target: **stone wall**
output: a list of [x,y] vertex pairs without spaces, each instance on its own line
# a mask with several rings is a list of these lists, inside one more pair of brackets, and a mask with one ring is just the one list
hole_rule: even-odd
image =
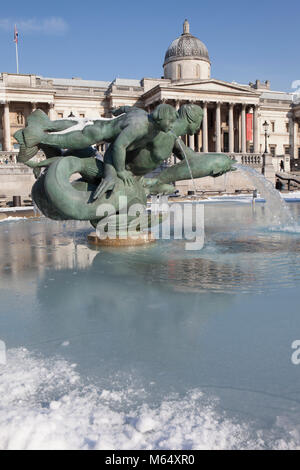
[[[215,178],[209,177],[194,180],[197,191],[210,192],[234,193],[240,191],[252,191],[255,189],[251,182],[239,171],[234,172],[226,174]],[[183,180],[185,181],[178,181],[176,184],[176,189],[178,189],[181,195],[187,194],[187,191],[194,191],[194,186],[192,181]]]
[[31,190],[35,180],[32,170],[24,165],[16,165],[2,164],[0,167],[0,197],[6,197],[10,198],[13,196],[21,196],[24,198],[28,198],[31,194]]

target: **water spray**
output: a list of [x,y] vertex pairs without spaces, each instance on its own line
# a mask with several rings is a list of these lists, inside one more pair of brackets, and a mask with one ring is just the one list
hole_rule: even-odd
[[176,137],[176,141],[178,144],[183,154],[188,167],[192,182],[194,188],[195,196],[197,191],[195,182],[193,176],[189,161],[188,160],[187,156],[182,145],[180,137],[177,137],[175,133],[171,129],[172,134]]

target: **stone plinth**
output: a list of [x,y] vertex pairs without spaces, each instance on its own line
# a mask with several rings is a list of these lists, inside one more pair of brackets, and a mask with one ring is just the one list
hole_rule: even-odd
[[93,232],[88,235],[88,241],[92,244],[100,246],[119,247],[131,246],[135,246],[142,245],[155,242],[155,238],[152,233],[148,232],[142,232],[138,235],[132,236],[132,238],[129,234],[126,238],[121,238],[117,237],[113,239],[108,238],[104,239],[100,239],[95,232]]
[[266,179],[267,179],[272,182],[272,183],[275,187],[275,169],[273,163],[273,158],[271,154],[264,154],[263,157],[264,160],[263,173]]

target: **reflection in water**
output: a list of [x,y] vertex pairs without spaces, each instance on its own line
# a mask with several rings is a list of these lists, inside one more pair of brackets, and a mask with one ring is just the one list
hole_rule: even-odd
[[[92,276],[109,278],[116,289],[127,279],[132,278],[135,282],[147,282],[158,286],[163,290],[171,289],[183,292],[202,292],[213,291],[239,293],[244,292],[277,289],[279,285],[293,287],[299,282],[299,268],[300,236],[296,233],[272,232],[268,229],[258,229],[263,219],[263,205],[254,211],[251,206],[222,204],[218,210],[211,205],[206,206],[205,219],[206,242],[203,250],[194,252],[185,251],[185,243],[181,240],[161,241],[152,246],[125,248],[118,250],[108,248],[98,249],[88,245],[86,235],[90,230],[89,224],[82,222],[71,222],[65,223],[49,221],[45,219],[38,221],[24,221],[2,224],[0,234],[0,259],[1,285],[7,281],[17,281],[24,286],[29,279],[41,278],[49,269],[78,271],[83,270]],[[278,275],[274,278],[274,268]]]
[[0,235],[0,263],[1,275],[14,279],[22,277],[26,272],[26,276],[34,273],[39,274],[43,273],[47,267],[54,267],[58,270],[63,269],[84,269],[91,264],[92,260],[97,254],[88,248],[86,242],[86,233],[89,229],[87,224],[83,224],[79,222],[73,222],[66,224],[43,219],[38,221],[23,220],[18,222],[13,222],[2,223]]
[[[177,393],[176,410],[180,408],[180,396],[195,389],[218,396],[220,408],[244,421],[257,420],[266,428],[273,427],[278,415],[290,416],[299,414],[299,373],[290,361],[290,345],[300,329],[300,318],[294,306],[299,304],[300,268],[300,233],[273,232],[263,226],[263,206],[252,207],[247,205],[209,204],[205,207],[206,241],[204,249],[198,252],[186,252],[184,240],[160,241],[148,247],[116,249],[96,249],[87,244],[86,235],[90,230],[89,224],[69,222],[65,224],[44,220],[0,224],[0,295],[0,338],[6,341],[8,348],[23,346],[50,358],[56,355],[78,365],[78,371],[88,383],[96,384],[105,397],[114,391],[131,390],[134,405],[154,406],[166,397]],[[68,392],[57,385],[48,392],[52,400]],[[112,410],[123,410],[128,405],[121,399],[113,402]],[[296,216],[299,209],[296,205],[292,208]]]

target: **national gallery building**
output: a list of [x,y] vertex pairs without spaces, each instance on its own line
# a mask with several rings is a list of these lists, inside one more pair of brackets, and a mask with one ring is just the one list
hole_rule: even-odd
[[189,103],[199,104],[204,110],[203,124],[197,135],[182,137],[186,144],[200,152],[223,152],[252,155],[262,154],[265,149],[265,140],[263,124],[266,120],[269,125],[268,151],[275,157],[280,157],[289,165],[289,161],[300,157],[300,106],[293,103],[293,95],[285,92],[271,90],[269,80],[262,83],[258,80],[247,85],[234,82],[230,83],[211,77],[211,64],[208,50],[204,43],[190,33],[189,22],[185,20],[182,34],[171,43],[166,52],[163,65],[164,73],[163,78],[122,79],[117,78],[111,82],[92,80],[53,78],[31,75],[1,73],[0,78],[0,151],[11,151],[18,148],[12,134],[24,126],[26,117],[37,108],[43,109],[52,120],[72,116],[95,119],[102,117],[111,117],[111,109],[122,105],[139,106],[150,112],[161,102],[169,103],[178,109],[182,104]]

